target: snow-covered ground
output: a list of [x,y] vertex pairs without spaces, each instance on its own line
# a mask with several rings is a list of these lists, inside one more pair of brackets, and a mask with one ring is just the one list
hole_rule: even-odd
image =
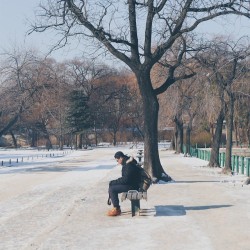
[[[17,249],[47,249],[51,250],[74,249],[112,249],[131,249],[206,250],[250,250],[249,230],[250,218],[250,187],[242,184],[246,176],[227,176],[220,174],[220,169],[210,169],[206,167],[207,162],[196,158],[190,158],[175,154],[164,146],[160,148],[160,156],[162,164],[167,173],[171,175],[176,182],[165,184],[154,184],[148,191],[148,201],[141,201],[142,214],[131,218],[130,201],[121,202],[122,215],[117,217],[107,217],[106,212],[110,208],[107,204],[107,196],[108,182],[120,176],[121,167],[117,166],[113,156],[116,151],[121,150],[125,153],[136,156],[137,148],[122,147],[105,147],[89,150],[69,151],[65,154],[61,151],[50,151],[24,150],[0,151],[0,159],[23,157],[23,162],[13,163],[9,166],[0,166],[0,250]],[[45,153],[54,155],[43,157]]]

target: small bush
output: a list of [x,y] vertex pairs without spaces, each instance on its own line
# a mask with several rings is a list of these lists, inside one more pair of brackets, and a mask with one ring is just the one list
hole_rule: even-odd
[[207,147],[211,147],[211,143],[212,137],[210,133],[206,131],[201,131],[203,132],[200,132],[194,135],[192,135],[191,140],[191,144],[194,148],[197,144],[197,147],[202,148]]

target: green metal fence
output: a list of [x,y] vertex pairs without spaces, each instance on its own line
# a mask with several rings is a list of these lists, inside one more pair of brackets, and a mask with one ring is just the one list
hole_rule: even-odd
[[[237,155],[232,155],[231,163],[232,165],[232,170],[233,172],[245,175],[249,177],[250,175],[250,157],[241,156]],[[211,152],[209,149],[205,148],[202,148],[204,149],[198,148],[190,147],[190,154],[192,157],[196,157],[203,160],[208,161],[209,161],[211,156]],[[225,160],[226,156],[225,152],[221,152],[220,154],[219,152],[219,159],[220,167],[224,167],[225,165]],[[183,152],[186,153],[187,153],[185,144],[183,147]]]

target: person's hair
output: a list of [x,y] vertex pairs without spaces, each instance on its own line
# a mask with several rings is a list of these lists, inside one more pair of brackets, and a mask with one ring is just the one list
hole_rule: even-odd
[[123,153],[124,152],[119,151],[115,153],[114,158],[117,159],[118,159],[125,156]]

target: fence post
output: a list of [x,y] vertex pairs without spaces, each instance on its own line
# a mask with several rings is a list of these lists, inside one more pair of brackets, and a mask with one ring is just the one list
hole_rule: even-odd
[[208,161],[208,151],[206,149],[205,154],[205,160]]
[[240,157],[241,161],[240,160],[241,163],[241,174],[244,174],[244,157],[242,156]]
[[235,157],[235,164],[236,172],[239,173],[239,157],[237,154]]
[[195,157],[199,158],[198,157],[198,149],[194,149],[195,151]]
[[202,150],[200,150],[201,154],[201,159],[204,160],[204,151]]
[[211,157],[211,151],[208,151],[208,161],[210,161]]
[[248,157],[245,158],[246,162],[246,174],[249,178],[250,174],[250,158]]
[[232,171],[235,172],[235,155],[232,155],[231,158]]
[[226,155],[225,151],[222,155],[223,157],[223,166],[222,164],[223,168],[225,165]]
[[198,149],[198,158],[201,159],[201,151],[202,150]]

